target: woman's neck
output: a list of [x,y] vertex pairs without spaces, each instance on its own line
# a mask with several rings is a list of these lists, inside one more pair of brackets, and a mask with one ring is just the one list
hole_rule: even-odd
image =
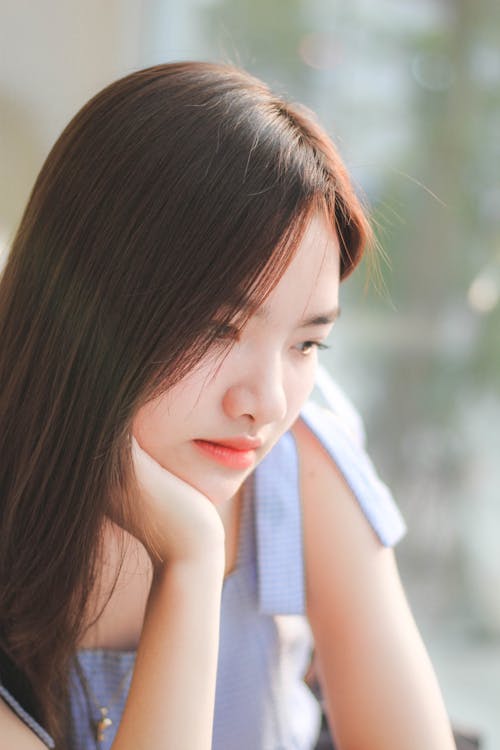
[[[119,530],[110,522],[104,531],[104,561],[102,569],[100,586],[96,587],[89,610],[96,614],[103,610],[95,622],[91,624],[80,641],[79,648],[88,649],[107,649],[120,651],[136,650],[140,637],[147,599],[151,583],[152,568],[150,560],[144,548],[135,538]],[[241,489],[236,496],[217,508],[221,517],[226,533],[226,576],[233,572],[237,563],[242,501],[243,493]]]

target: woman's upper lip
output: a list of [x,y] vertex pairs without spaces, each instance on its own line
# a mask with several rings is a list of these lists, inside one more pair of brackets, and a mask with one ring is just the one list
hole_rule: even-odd
[[245,451],[259,449],[262,445],[262,440],[258,438],[253,438],[245,436],[238,437],[227,439],[223,438],[219,439],[204,439],[203,442],[207,442],[231,448],[231,449]]

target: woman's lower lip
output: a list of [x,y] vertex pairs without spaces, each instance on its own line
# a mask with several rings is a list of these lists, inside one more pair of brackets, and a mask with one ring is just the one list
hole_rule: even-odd
[[203,440],[193,440],[194,444],[206,455],[222,465],[232,468],[239,469],[243,469],[248,468],[254,464],[255,460],[255,450],[239,450],[231,448],[227,446]]

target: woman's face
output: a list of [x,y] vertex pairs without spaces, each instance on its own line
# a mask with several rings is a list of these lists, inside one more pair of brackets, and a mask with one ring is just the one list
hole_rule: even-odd
[[318,347],[329,334],[338,311],[339,271],[339,248],[337,238],[323,216],[314,215],[290,265],[263,305],[249,320],[230,349],[210,352],[193,371],[171,389],[142,407],[134,420],[133,433],[142,448],[164,467],[202,492],[215,504],[223,503],[235,494],[243,482],[285,431],[294,423],[313,386]]

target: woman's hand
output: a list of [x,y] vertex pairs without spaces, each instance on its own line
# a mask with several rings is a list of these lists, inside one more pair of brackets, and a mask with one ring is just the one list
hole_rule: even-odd
[[224,566],[224,544],[225,534],[222,522],[214,506],[203,494],[181,479],[165,469],[140,447],[136,439],[132,436],[132,455],[138,494],[133,532],[143,544],[148,552],[156,569],[166,563],[211,561]]

